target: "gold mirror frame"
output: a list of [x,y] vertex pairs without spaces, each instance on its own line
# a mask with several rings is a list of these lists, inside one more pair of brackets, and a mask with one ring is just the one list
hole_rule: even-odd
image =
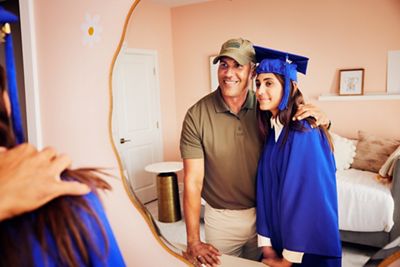
[[[379,267],[383,267],[390,266],[395,267],[393,266],[398,266],[400,259],[400,252],[398,251],[387,258],[381,263],[377,266]],[[391,265],[394,263],[396,265]]]
[[183,252],[177,248],[166,239],[162,235],[152,216],[131,189],[127,178],[123,172],[122,161],[120,157],[115,144],[112,133],[112,117],[114,104],[113,103],[113,87],[112,83],[113,71],[115,66],[116,60],[121,50],[123,43],[125,39],[127,28],[133,12],[141,0],[132,0],[134,1],[129,10],[125,18],[123,29],[118,45],[114,53],[110,67],[108,81],[109,79],[109,105],[108,128],[108,133],[110,142],[112,146],[113,151],[118,163],[119,171],[120,175],[123,185],[125,191],[133,205],[139,212],[145,220],[157,242],[169,253],[177,259],[182,261],[189,266],[193,265],[183,257],[179,252]]

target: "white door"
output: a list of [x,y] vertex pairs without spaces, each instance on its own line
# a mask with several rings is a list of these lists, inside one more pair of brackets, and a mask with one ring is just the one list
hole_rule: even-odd
[[127,175],[133,190],[139,199],[144,203],[154,200],[157,196],[155,175],[144,170],[145,166],[149,164],[162,161],[162,137],[160,123],[160,110],[159,87],[157,73],[157,55],[155,51],[132,49],[122,49],[117,59],[114,70],[113,81],[114,108],[115,112],[113,115],[113,137],[118,149]]

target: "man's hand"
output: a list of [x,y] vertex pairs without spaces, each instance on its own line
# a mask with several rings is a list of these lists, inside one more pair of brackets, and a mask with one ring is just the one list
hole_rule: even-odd
[[315,118],[316,122],[316,126],[322,125],[327,126],[329,125],[330,121],[324,113],[316,106],[312,104],[303,104],[305,105],[300,105],[295,115],[294,114],[293,120],[301,120],[308,117],[311,117]]
[[76,182],[64,181],[60,180],[60,173],[70,166],[71,162],[70,158],[65,155],[58,155],[54,149],[50,148],[46,148],[39,152],[35,147],[29,144],[25,143],[9,150],[2,148],[0,152],[0,221],[35,209],[45,204],[56,197],[63,195],[83,195],[89,193],[90,189],[87,185]]
[[210,244],[207,244],[200,241],[190,244],[188,244],[187,249],[187,251],[183,253],[184,257],[187,259],[196,266],[200,266],[215,267],[221,263],[218,257],[222,255],[221,254],[215,247]]

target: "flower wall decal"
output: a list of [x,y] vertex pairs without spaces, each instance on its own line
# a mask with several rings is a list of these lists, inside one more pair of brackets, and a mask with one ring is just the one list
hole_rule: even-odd
[[103,29],[100,24],[100,16],[98,15],[91,16],[90,14],[86,14],[85,16],[85,20],[81,25],[81,29],[83,33],[83,44],[92,47],[101,40],[101,34],[103,30]]

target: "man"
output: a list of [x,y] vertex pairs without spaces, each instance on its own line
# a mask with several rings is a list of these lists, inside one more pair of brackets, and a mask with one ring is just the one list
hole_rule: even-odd
[[[220,53],[214,60],[214,64],[219,62],[218,73],[219,86],[217,90],[204,97],[189,109],[184,119],[180,143],[180,148],[184,166],[184,211],[187,235],[187,257],[194,259],[199,263],[214,266],[220,263],[219,258],[220,252],[255,260],[259,259],[260,253],[257,247],[255,200],[255,181],[257,165],[261,149],[262,143],[258,135],[256,116],[256,101],[254,92],[250,90],[254,73],[256,60],[254,48],[250,41],[240,38],[229,40],[222,45]],[[311,115],[321,122],[321,114],[314,106],[307,105],[295,115],[295,119],[302,119]],[[201,242],[199,233],[200,223],[200,209],[201,196],[207,201],[205,208],[205,227],[206,243]],[[324,123],[326,119],[322,115]]]

